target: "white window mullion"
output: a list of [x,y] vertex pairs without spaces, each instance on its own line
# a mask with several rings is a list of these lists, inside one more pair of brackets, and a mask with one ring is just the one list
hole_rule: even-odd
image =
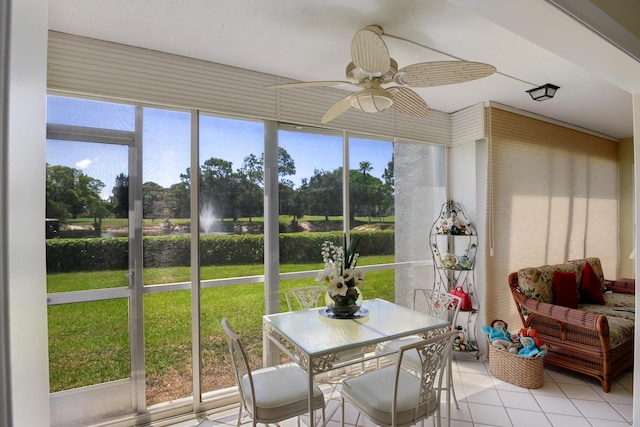
[[[265,299],[265,314],[271,314],[279,312],[280,306],[279,265],[280,261],[279,250],[279,197],[278,174],[278,123],[274,121],[264,121],[264,128],[264,239],[264,271],[265,281],[264,285]],[[279,349],[268,340],[263,340],[263,366],[273,366],[279,363]]]
[[191,151],[190,174],[191,191],[190,195],[191,231],[191,304],[192,330],[192,370],[194,405],[194,413],[200,412],[202,399],[200,351],[201,351],[200,312],[200,292],[201,288],[200,277],[200,239],[199,192],[200,188],[199,171],[199,132],[200,126],[199,111],[191,110]]

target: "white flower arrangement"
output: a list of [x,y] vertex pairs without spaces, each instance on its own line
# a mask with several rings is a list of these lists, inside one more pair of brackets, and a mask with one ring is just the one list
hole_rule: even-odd
[[345,234],[343,246],[337,246],[328,240],[322,243],[321,250],[325,268],[317,275],[316,282],[328,284],[327,292],[337,305],[342,305],[355,304],[358,294],[354,287],[364,282],[364,273],[356,268],[359,254],[355,251],[360,240],[359,238],[355,244],[351,241],[348,247],[346,243],[346,236]]

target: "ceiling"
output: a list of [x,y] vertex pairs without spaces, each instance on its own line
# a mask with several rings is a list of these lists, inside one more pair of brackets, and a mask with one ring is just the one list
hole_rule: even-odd
[[[419,62],[459,59],[489,63],[497,68],[497,73],[487,78],[453,85],[415,89],[432,109],[450,113],[478,103],[490,101],[537,114],[616,138],[627,138],[633,135],[632,93],[640,93],[640,62],[599,35],[545,0],[512,1],[508,0],[275,0],[49,0],[49,29],[62,32],[171,53],[303,81],[345,80],[345,67],[350,61],[350,43],[355,33],[365,25],[379,24],[387,35],[383,36],[391,54],[400,67]],[[525,91],[547,82],[561,87],[554,98],[543,102],[533,101]],[[640,42],[636,35],[619,44]],[[617,24],[606,21],[604,26],[618,30]],[[609,16],[596,9],[596,17]]]

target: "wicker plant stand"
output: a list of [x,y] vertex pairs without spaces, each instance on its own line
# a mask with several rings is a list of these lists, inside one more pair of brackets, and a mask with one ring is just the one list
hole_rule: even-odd
[[532,358],[515,355],[505,350],[500,350],[489,344],[488,349],[490,371],[492,375],[499,379],[517,386],[530,389],[542,388],[543,384],[543,357],[537,357]]

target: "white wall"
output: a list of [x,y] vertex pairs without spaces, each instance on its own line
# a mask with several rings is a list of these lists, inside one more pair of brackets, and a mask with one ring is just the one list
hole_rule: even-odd
[[477,223],[477,209],[476,205],[477,201],[476,186],[476,144],[474,140],[467,143],[452,146],[450,150],[449,168],[451,180],[450,185],[450,199],[462,204],[471,221],[476,225]]
[[48,0],[13,0],[12,5],[10,51],[8,122],[8,191],[6,197],[8,208],[8,217],[3,219],[8,225],[8,239],[3,244],[8,254],[8,265],[7,272],[10,307],[9,315],[10,331],[10,352],[13,426],[49,426],[48,362],[45,253],[43,234],[45,205],[46,72],[48,13]]
[[[486,196],[487,186],[486,179],[487,145],[486,140],[482,139],[477,141],[471,141],[456,144],[450,148],[449,164],[450,182],[450,199],[460,203],[464,208],[471,222],[475,226],[478,237],[478,245],[475,264],[474,279],[476,296],[479,304],[479,310],[475,322],[476,332],[470,336],[475,338],[482,354],[486,354],[486,345],[481,339],[480,326],[487,323],[484,309],[485,281],[484,261],[486,257],[484,249],[487,241],[486,228]],[[484,118],[484,108],[475,112]]]

